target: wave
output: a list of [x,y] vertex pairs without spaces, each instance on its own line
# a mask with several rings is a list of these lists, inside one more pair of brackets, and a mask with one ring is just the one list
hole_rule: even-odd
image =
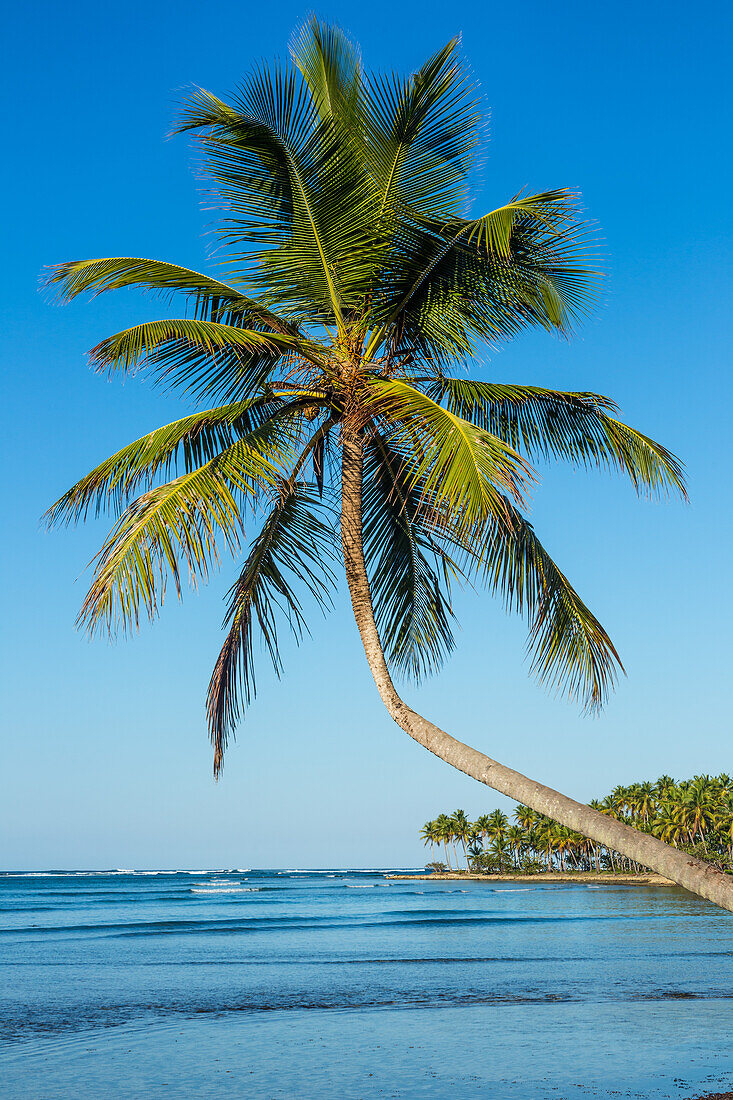
[[213,871],[209,869],[187,870],[143,870],[121,869],[109,869],[105,870],[60,870],[16,872],[0,872],[0,879],[33,878],[85,878],[122,876],[135,877],[143,877],[189,875],[204,875],[212,873],[228,873],[224,870]]
[[204,894],[236,894],[248,892],[260,892],[263,888],[259,887],[225,886],[214,886],[210,887],[194,887],[190,888],[190,893],[199,895]]
[[364,868],[290,869],[280,869],[273,872],[279,875],[295,874],[320,875],[331,877],[336,874],[365,875],[379,875],[403,873],[424,873],[424,868],[398,868],[385,867],[381,868]]
[[185,936],[245,933],[277,933],[281,931],[328,931],[340,929],[381,929],[387,931],[402,929],[439,927],[444,929],[574,923],[619,920],[619,916],[522,916],[473,914],[457,916],[441,912],[435,915],[400,913],[386,919],[373,918],[370,914],[370,919],[327,916],[240,916],[228,918],[178,919],[151,921],[69,924],[60,924],[19,928],[0,928],[0,936],[26,937],[32,941],[49,936],[62,937],[73,935],[108,937],[146,937],[176,934]]
[[[253,873],[253,869],[249,867],[243,868],[155,869],[113,868],[99,870],[81,869],[48,869],[33,871],[0,871],[0,879],[33,878],[75,878],[125,876],[146,877],[162,876],[219,874],[223,875]],[[323,868],[257,869],[254,873],[264,875],[307,875],[331,877],[338,875],[376,875],[381,876],[392,874],[422,873],[425,868]]]

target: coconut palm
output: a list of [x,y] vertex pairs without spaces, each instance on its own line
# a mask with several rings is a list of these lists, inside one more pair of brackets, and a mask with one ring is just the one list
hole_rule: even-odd
[[505,834],[505,840],[511,852],[516,866],[519,867],[524,849],[527,845],[527,838],[523,829],[519,825],[508,827]]
[[726,790],[724,798],[722,801],[717,823],[719,832],[727,847],[728,859],[729,864],[733,867],[733,797]]
[[671,776],[665,775],[661,775],[653,785],[655,796],[662,799],[670,797],[675,787],[675,781]]
[[537,815],[536,811],[525,805],[520,804],[516,808],[513,815],[519,827],[526,831],[531,829],[536,819]]
[[649,821],[653,813],[656,802],[656,793],[653,784],[649,781],[645,781],[641,783],[634,784],[632,789],[633,793],[632,797],[635,815],[640,818],[645,823]]
[[505,838],[496,838],[492,840],[488,850],[488,854],[497,872],[504,873],[512,870],[513,865],[512,854],[510,848]]
[[489,835],[490,825],[490,814],[482,814],[476,820],[475,825],[480,831],[482,839],[486,839]]
[[682,801],[682,812],[685,827],[691,844],[699,837],[705,847],[705,836],[715,819],[716,800],[713,786],[709,776],[696,776],[685,792]]
[[684,837],[681,817],[680,806],[672,801],[664,801],[659,804],[655,818],[652,824],[652,831],[655,836],[662,838],[665,842],[679,847]]
[[448,845],[452,841],[453,837],[452,823],[450,817],[446,814],[440,814],[434,822],[436,839],[437,843],[443,843],[447,866],[450,871],[451,864]]
[[467,863],[468,869],[472,869],[473,864],[483,853],[483,833],[476,823],[469,827],[467,835]]
[[506,814],[502,811],[498,809],[489,814],[487,834],[492,841],[503,842],[506,835],[509,824]]
[[423,827],[420,834],[425,846],[430,844],[431,850],[431,860],[435,862],[435,844],[438,839],[436,825],[435,821],[427,821]]
[[462,845],[467,868],[468,868],[468,858],[467,847],[472,826],[471,822],[463,809],[457,809],[451,816],[451,822],[454,841]]
[[532,668],[539,678],[596,710],[603,704],[621,664],[610,638],[540,542],[521,510],[535,482],[532,460],[555,459],[620,471],[639,492],[684,491],[680,464],[666,449],[615,418],[613,401],[599,395],[469,380],[462,371],[482,350],[534,325],[568,334],[592,304],[596,283],[575,195],[563,189],[518,196],[478,217],[468,216],[466,182],[478,139],[476,92],[451,42],[408,78],[365,72],[357,49],[339,30],[311,21],[292,42],[290,64],[261,65],[227,102],[204,90],[193,92],[178,129],[198,136],[216,202],[223,210],[224,274],[204,274],[162,261],[126,257],[65,262],[54,268],[49,279],[64,299],[133,285],[188,304],[186,316],[142,322],[101,341],[90,354],[94,366],[117,376],[141,369],[204,407],[122,448],[76,484],[49,510],[50,521],[78,520],[109,505],[118,518],[99,554],[79,620],[91,629],[127,628],[158,614],[166,592],[203,580],[225,552],[240,560],[226,610],[226,636],[209,685],[207,710],[216,774],[254,687],[254,631],[280,672],[278,626],[283,619],[300,639],[308,624],[304,596],[328,608],[342,558],[356,622],[376,686],[391,716],[406,733],[454,767],[733,909],[733,887],[717,872],[512,770],[452,737],[405,704],[392,676],[420,677],[437,669],[453,647],[451,583],[482,584],[528,618]]

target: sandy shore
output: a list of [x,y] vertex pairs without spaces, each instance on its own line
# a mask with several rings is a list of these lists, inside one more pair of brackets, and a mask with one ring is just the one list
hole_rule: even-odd
[[675,887],[675,882],[653,873],[639,874],[618,874],[590,872],[542,873],[525,875],[519,874],[473,874],[458,872],[437,873],[408,875],[388,875],[387,879],[424,881],[435,880],[498,882],[543,883],[586,883],[602,885],[630,885]]

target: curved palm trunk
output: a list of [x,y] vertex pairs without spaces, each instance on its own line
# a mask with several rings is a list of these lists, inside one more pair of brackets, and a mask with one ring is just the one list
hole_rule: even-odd
[[391,679],[376,626],[363,550],[362,519],[363,441],[356,431],[349,432],[344,424],[343,439],[341,530],[346,573],[355,618],[372,675],[380,695],[391,717],[414,740],[452,766],[484,784],[617,852],[623,853],[687,889],[733,912],[733,878],[711,866],[671,847],[659,840],[592,809],[503,765],[456,739],[414,711],[401,699]]

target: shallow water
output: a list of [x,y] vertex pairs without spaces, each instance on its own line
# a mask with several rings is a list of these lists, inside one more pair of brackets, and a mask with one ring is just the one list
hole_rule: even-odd
[[384,872],[200,871],[189,872],[0,874],[0,1093],[14,1098],[183,1097],[452,1098],[686,1097],[733,1086],[733,918],[680,890],[613,886],[387,881]]

